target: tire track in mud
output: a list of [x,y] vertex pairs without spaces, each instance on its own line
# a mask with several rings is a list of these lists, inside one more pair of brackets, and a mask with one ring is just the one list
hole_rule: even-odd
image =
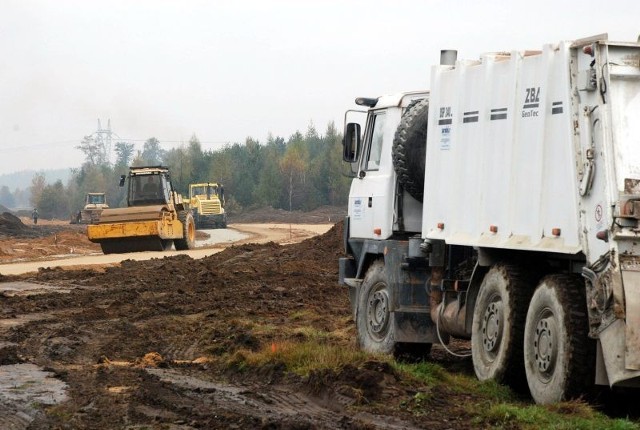
[[413,424],[388,416],[382,416],[361,412],[349,417],[343,408],[353,404],[353,400],[340,395],[338,399],[323,399],[315,398],[297,390],[292,390],[284,386],[275,386],[263,387],[249,386],[243,387],[209,381],[183,374],[179,370],[173,369],[147,368],[146,372],[158,378],[160,382],[172,385],[179,389],[194,392],[194,397],[205,403],[210,403],[221,409],[244,416],[250,416],[265,421],[283,422],[283,421],[309,425],[320,428],[350,428],[364,425],[371,428],[398,429],[418,429]]
[[36,418],[33,410],[30,411],[20,407],[19,405],[14,404],[2,396],[0,396],[0,428],[5,429],[18,430],[27,429],[30,423]]

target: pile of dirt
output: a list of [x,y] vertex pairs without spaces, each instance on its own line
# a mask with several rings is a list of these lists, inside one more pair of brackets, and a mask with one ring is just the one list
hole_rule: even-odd
[[78,229],[71,228],[67,223],[44,221],[36,225],[29,225],[25,224],[24,220],[14,215],[10,212],[4,212],[0,214],[0,239],[13,238],[40,238],[64,231],[78,231]]
[[237,214],[233,213],[229,214],[229,223],[276,223],[319,224],[331,224],[343,220],[347,213],[346,206],[323,206],[308,212],[305,212],[297,210],[293,211],[288,211],[281,209],[275,209],[271,207],[264,207],[243,212]]
[[27,226],[17,217],[11,213],[4,211],[0,216],[0,238],[13,237],[37,237],[37,232],[34,232],[31,228]]

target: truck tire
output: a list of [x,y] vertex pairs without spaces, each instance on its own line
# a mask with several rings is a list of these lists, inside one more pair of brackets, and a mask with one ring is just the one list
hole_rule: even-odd
[[518,266],[505,264],[495,264],[485,276],[479,290],[473,312],[471,345],[474,370],[479,380],[494,380],[498,382],[507,382],[515,388],[526,387],[523,363],[523,348],[524,328],[527,306],[533,288],[529,279]]
[[195,248],[195,223],[192,214],[188,211],[180,211],[178,214],[178,218],[181,222],[183,226],[183,234],[181,239],[174,239],[174,245],[177,250],[186,250]]
[[383,260],[377,260],[368,269],[359,291],[358,304],[356,319],[356,323],[358,344],[361,349],[367,352],[373,353],[392,354],[395,348],[394,329],[390,307],[391,292],[388,278]]
[[586,305],[584,282],[576,276],[555,274],[545,277],[534,292],[527,314],[525,326],[524,345],[525,370],[530,393],[537,404],[548,404],[570,399],[585,393],[594,380],[595,358],[596,348],[595,341],[588,337],[589,326]]
[[406,109],[399,124],[394,137],[392,151],[392,158],[398,181],[407,192],[418,201],[423,202],[426,150],[426,144],[429,104],[429,99],[422,99],[411,102]]

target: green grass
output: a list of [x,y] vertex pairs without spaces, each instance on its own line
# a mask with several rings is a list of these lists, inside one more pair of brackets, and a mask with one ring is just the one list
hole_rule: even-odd
[[617,430],[638,429],[640,426],[627,420],[619,419],[612,419],[594,410],[585,403],[575,401],[546,406],[536,405],[525,405],[510,403],[496,403],[484,410],[475,408],[478,415],[475,421],[480,426],[488,426],[498,429],[504,429],[519,428],[525,430],[531,429],[570,430],[597,430],[604,429]]
[[354,348],[327,344],[313,340],[306,340],[299,343],[290,341],[274,342],[256,352],[241,350],[232,355],[228,363],[241,369],[249,367],[259,367],[267,364],[282,363],[287,370],[302,376],[306,376],[313,371],[317,370],[332,369],[336,370],[348,364],[358,366],[372,357]]
[[612,419],[595,410],[585,402],[579,401],[564,402],[552,405],[534,405],[523,401],[507,387],[491,381],[482,382],[470,376],[448,372],[436,363],[423,362],[416,364],[395,363],[394,367],[409,378],[426,385],[428,392],[419,392],[411,399],[404,403],[405,408],[419,416],[428,413],[429,400],[432,396],[431,391],[437,388],[454,393],[463,393],[471,396],[475,399],[462,407],[474,418],[474,424],[480,428],[537,430],[538,429],[566,430],[595,430],[606,429],[617,430],[640,429],[640,425],[624,419]]
[[[224,365],[243,370],[275,365],[282,366],[285,370],[304,377],[315,371],[332,370],[338,373],[346,364],[358,368],[366,362],[373,360],[390,363],[407,386],[416,389],[396,399],[395,406],[388,405],[408,412],[418,417],[427,416],[442,398],[451,398],[451,414],[460,414],[467,417],[469,424],[481,428],[510,429],[551,429],[555,430],[584,429],[610,429],[615,430],[640,429],[640,424],[624,419],[612,419],[597,411],[586,403],[579,401],[565,402],[553,405],[541,406],[525,401],[507,387],[491,381],[482,382],[467,374],[450,372],[438,364],[426,361],[414,364],[400,363],[387,356],[375,356],[359,351],[351,340],[345,338],[346,332],[328,332],[307,326],[289,328],[281,331],[279,339],[267,342],[257,351],[241,349],[219,358],[225,360]],[[267,330],[254,326],[251,331],[270,332],[271,328]]]

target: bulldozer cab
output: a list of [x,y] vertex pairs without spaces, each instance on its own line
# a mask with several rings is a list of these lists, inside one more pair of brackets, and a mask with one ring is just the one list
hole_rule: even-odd
[[223,201],[224,192],[222,187],[215,183],[204,183],[200,184],[190,184],[190,199],[197,197],[202,200],[210,200],[215,197]]
[[104,193],[88,193],[86,196],[86,200],[85,204],[90,205],[105,205],[106,203],[106,198]]
[[162,171],[153,171],[135,172],[131,171],[129,177],[128,200],[128,206],[135,206],[161,205],[170,203],[171,187],[170,183],[167,177],[167,173]]

